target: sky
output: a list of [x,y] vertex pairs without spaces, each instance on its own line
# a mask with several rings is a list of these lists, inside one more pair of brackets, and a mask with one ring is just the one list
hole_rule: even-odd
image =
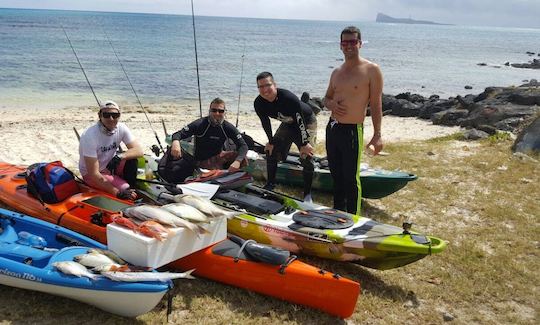
[[[377,13],[384,13],[393,17],[432,21],[459,25],[540,28],[540,0],[194,0],[195,14],[203,16],[247,17],[260,18],[324,20],[349,21],[374,21]],[[0,8],[60,9],[75,10],[129,12],[180,14],[191,15],[191,0],[0,0]]]

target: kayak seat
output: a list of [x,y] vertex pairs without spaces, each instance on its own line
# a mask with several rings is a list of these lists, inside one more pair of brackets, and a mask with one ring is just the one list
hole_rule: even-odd
[[249,183],[253,182],[253,179],[250,174],[244,171],[237,171],[239,172],[230,173],[224,176],[213,179],[210,183],[218,185],[223,189],[232,189],[241,187]]
[[243,193],[233,190],[220,190],[213,198],[222,200],[239,208],[244,209],[249,212],[260,215],[272,214],[276,214],[284,210],[284,205],[278,202]]
[[236,236],[231,235],[229,238],[215,245],[212,250],[214,254],[231,257],[240,260],[246,260],[265,263],[275,265],[281,265],[287,262],[290,256],[290,252],[289,251],[262,244],[252,241],[246,241]]
[[330,230],[350,228],[354,223],[350,215],[340,211],[332,209],[321,209],[319,210],[303,210],[296,212],[293,216],[294,223],[288,226],[293,230],[297,230],[302,227],[307,227],[317,229],[328,229]]

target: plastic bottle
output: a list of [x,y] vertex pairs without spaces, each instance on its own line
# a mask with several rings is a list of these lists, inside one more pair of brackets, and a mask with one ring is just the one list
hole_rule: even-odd
[[47,246],[47,242],[46,241],[43,237],[32,234],[25,231],[22,231],[18,233],[19,240],[18,238],[17,243],[34,247],[39,248],[43,248]]
[[154,173],[150,167],[148,161],[147,161],[145,165],[145,176],[146,180],[153,180],[154,178]]

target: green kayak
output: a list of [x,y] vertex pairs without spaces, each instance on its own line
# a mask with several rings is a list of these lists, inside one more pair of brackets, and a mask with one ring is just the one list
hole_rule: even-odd
[[[435,237],[423,235],[410,230],[410,224],[404,224],[402,228],[387,224],[380,223],[368,218],[350,214],[319,205],[300,201],[282,194],[266,190],[252,184],[244,186],[242,193],[238,190],[219,190],[211,197],[213,203],[224,208],[240,212],[240,214],[228,220],[227,232],[247,240],[252,239],[258,242],[285,249],[297,253],[333,260],[350,262],[376,269],[384,270],[400,267],[417,261],[429,255],[443,252],[447,245],[446,241]],[[162,193],[168,191],[162,186],[151,184],[145,189],[156,199],[165,197]]]
[[[362,198],[377,199],[390,195],[406,186],[408,182],[418,179],[416,175],[399,171],[392,171],[370,167],[366,164],[361,164],[361,171],[360,176],[362,188]],[[278,168],[276,178],[277,183],[286,185],[303,187],[302,165],[301,167],[298,155],[290,154],[286,160],[278,164]],[[324,159],[315,156],[315,172],[313,182],[313,188],[320,191],[331,192],[333,188],[333,180],[331,176],[330,171]],[[265,181],[267,173],[266,166],[265,154],[261,154],[260,148],[252,148],[257,150],[255,151],[250,149],[247,156],[248,162],[248,166],[243,169],[251,174],[254,179]],[[189,152],[193,152],[193,143],[182,140],[182,144],[183,149]],[[171,143],[171,136],[166,136],[166,143]]]

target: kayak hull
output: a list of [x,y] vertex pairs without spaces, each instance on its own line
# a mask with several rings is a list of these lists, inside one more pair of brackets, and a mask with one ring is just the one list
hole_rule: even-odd
[[[342,318],[350,317],[354,311],[361,286],[358,283],[296,260],[283,269],[281,265],[273,265],[253,262],[239,259],[236,263],[234,257],[220,255],[215,252],[218,244],[173,262],[172,266],[184,270],[195,268],[194,274],[223,283],[240,287],[252,291],[275,297],[279,299],[321,310],[332,315]],[[208,263],[209,259],[213,263]]]
[[[74,256],[87,253],[89,247],[106,249],[106,246],[79,234],[34,218],[6,210],[0,208],[0,215],[3,231],[0,235],[0,284],[30,290],[66,297],[91,305],[111,313],[126,317],[134,317],[149,312],[159,303],[164,295],[172,286],[172,282],[168,281],[163,283],[152,282],[126,283],[116,282],[103,277],[94,280],[84,277],[78,277],[61,273],[53,267],[53,262],[72,261]],[[55,253],[17,243],[19,231],[26,231],[43,237],[47,242],[47,248],[60,249]],[[58,234],[86,247],[77,246],[70,247],[56,239]]]
[[[294,215],[306,210],[336,211],[314,203],[308,203],[274,192],[265,190],[255,185],[248,185],[245,189],[246,193],[266,200],[283,202],[283,207],[278,213],[272,214],[258,215],[254,213],[244,213],[228,221],[228,229],[230,233],[245,239],[250,239],[294,252],[333,260],[353,262],[367,267],[384,270],[403,266],[419,260],[429,255],[441,252],[446,248],[446,242],[436,237],[426,236],[391,225],[377,222],[371,219],[342,212],[336,212],[339,215],[353,220],[351,226],[341,229],[319,229],[307,227],[299,227],[293,219]],[[215,202],[228,207],[239,203],[232,201],[222,200],[218,197]]]
[[[406,186],[411,181],[417,179],[416,175],[398,171],[394,171],[372,168],[364,168],[360,174],[360,178],[362,189],[362,197],[370,199],[379,199],[394,193]],[[276,183],[281,184],[299,187],[303,187],[303,180],[302,167],[295,162],[299,159],[294,156],[289,156],[288,160],[279,163],[276,176]],[[333,189],[333,180],[329,169],[316,166],[313,179],[312,188],[320,191],[331,192]],[[248,159],[248,166],[243,168],[256,179],[265,181],[267,176],[266,167],[266,161],[263,155],[253,159]]]

